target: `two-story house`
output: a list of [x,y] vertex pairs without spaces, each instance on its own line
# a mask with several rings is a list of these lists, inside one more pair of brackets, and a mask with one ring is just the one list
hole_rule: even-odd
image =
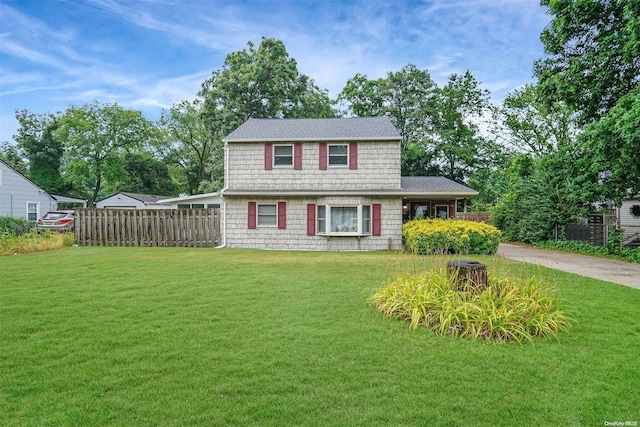
[[376,250],[401,248],[403,220],[418,216],[434,216],[447,217],[455,215],[456,201],[478,194],[474,190],[440,177],[401,178],[401,137],[387,116],[379,117],[322,119],[250,119],[223,139],[225,146],[225,187],[221,192],[223,199],[223,237],[225,246],[253,248],[320,250]]

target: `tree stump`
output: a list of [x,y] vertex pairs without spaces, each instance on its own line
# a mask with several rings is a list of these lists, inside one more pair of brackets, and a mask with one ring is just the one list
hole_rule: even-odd
[[476,294],[481,292],[488,287],[488,280],[486,266],[480,262],[468,260],[447,261],[447,272],[452,279],[452,285],[455,290],[469,292]]

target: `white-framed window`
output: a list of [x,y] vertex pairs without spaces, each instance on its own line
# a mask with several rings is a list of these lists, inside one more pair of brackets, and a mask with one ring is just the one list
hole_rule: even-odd
[[27,202],[27,220],[30,221],[36,222],[38,220],[39,216],[39,202]]
[[316,233],[322,235],[367,235],[371,234],[371,228],[372,220],[371,215],[372,211],[370,205],[341,206],[323,205],[318,205],[316,213]]
[[293,166],[293,145],[273,145],[273,167],[289,167]]
[[349,144],[329,144],[328,147],[328,166],[333,167],[348,167],[349,163]]
[[262,227],[277,227],[277,204],[257,204],[257,226]]

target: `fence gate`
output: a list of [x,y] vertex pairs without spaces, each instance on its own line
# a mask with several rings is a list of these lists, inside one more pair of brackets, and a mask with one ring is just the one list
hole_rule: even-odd
[[194,209],[149,209],[139,210],[83,208],[75,210],[75,240],[78,245],[89,246],[157,246],[210,247],[214,247],[220,244],[220,208]]
[[[564,236],[566,240],[579,241],[584,241],[596,246],[607,246],[611,227],[615,225],[615,216],[596,214],[591,214],[586,221],[582,221],[567,223],[564,229]],[[558,239],[560,230],[556,226],[556,240]]]

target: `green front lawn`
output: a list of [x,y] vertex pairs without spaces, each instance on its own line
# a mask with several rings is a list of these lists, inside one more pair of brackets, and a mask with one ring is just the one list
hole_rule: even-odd
[[[522,275],[539,275],[555,286],[578,321],[569,335],[561,335],[560,342],[536,340],[534,345],[507,345],[439,337],[424,329],[410,330],[405,323],[386,319],[369,304],[371,295],[389,278],[401,272],[425,267],[442,259],[393,253],[324,253],[174,248],[70,248],[47,252],[0,257],[0,425],[36,426],[171,425],[240,425],[244,426],[335,425],[600,425],[615,421],[640,421],[640,316],[640,291],[573,275],[497,259],[493,268]],[[493,258],[473,256],[477,260],[493,264]]]

